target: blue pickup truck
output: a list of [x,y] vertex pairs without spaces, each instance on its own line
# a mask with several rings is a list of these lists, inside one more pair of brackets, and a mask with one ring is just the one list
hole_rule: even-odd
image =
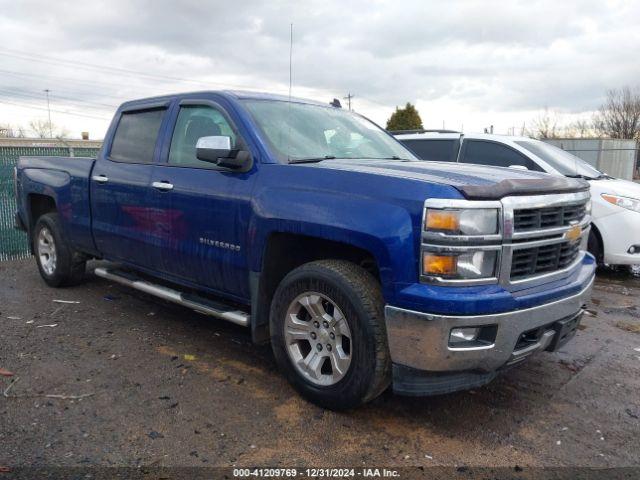
[[351,408],[373,399],[391,385],[396,393],[411,395],[440,394],[487,384],[501,371],[538,351],[559,349],[575,333],[594,280],[595,259],[584,251],[590,227],[589,185],[580,180],[506,168],[421,162],[390,135],[361,116],[329,104],[272,95],[224,91],[181,94],[126,102],[117,110],[98,158],[21,157],[16,170],[17,226],[27,231],[41,276],[53,288],[81,282],[89,259],[104,259],[94,274],[209,315],[249,327],[254,343],[271,343],[276,361],[288,380],[307,398],[329,409]]

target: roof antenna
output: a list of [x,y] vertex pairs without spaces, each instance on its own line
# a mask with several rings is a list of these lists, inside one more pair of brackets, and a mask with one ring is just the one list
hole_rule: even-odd
[[293,37],[293,23],[291,23],[290,26],[290,42],[289,63],[289,101],[291,101],[292,85],[292,59]]
[[292,85],[292,60],[293,38],[293,23],[290,23],[290,40],[289,63],[289,96],[287,118],[288,129],[287,140],[287,161],[290,162],[291,160],[290,150],[291,128],[291,107]]

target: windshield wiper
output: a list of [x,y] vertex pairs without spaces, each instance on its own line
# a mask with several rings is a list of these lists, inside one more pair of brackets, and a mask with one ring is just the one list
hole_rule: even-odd
[[[327,155],[323,157],[316,157],[296,159],[290,159],[288,163],[290,164],[311,163],[315,163],[320,162],[326,160],[330,160],[337,159],[338,157],[331,155]],[[410,159],[406,159],[398,156],[394,155],[390,157],[340,157],[340,158],[358,160],[392,160],[409,161],[413,161]]]
[[308,158],[294,159],[290,159],[288,163],[290,164],[311,163],[315,163],[320,162],[324,160],[327,160],[336,159],[336,157],[331,155],[327,155],[323,157]]
[[396,155],[392,155],[394,156],[386,157],[356,157],[358,158],[368,160],[395,160],[408,161],[412,161],[411,159],[403,158],[400,157]]
[[594,180],[597,178],[579,174],[575,174],[573,175],[566,175],[567,177],[572,178],[578,178],[586,180]]

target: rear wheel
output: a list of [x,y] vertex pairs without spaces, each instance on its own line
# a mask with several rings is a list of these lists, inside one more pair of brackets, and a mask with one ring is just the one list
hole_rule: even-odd
[[86,262],[83,256],[72,249],[64,237],[60,224],[58,213],[48,213],[40,217],[36,223],[33,233],[32,241],[37,264],[42,278],[51,287],[69,286],[79,283],[84,277]]
[[300,393],[318,405],[333,409],[343,409],[355,407],[376,397],[386,389],[390,382],[390,363],[384,321],[384,304],[379,285],[372,275],[360,267],[350,262],[334,260],[323,260],[306,264],[289,273],[278,287],[273,299],[270,318],[272,337],[272,346],[277,363],[287,378]]

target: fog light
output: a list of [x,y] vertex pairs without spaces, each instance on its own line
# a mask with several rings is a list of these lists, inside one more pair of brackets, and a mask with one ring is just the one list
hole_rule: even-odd
[[640,245],[633,245],[628,249],[628,253],[631,254],[633,254],[640,253]]
[[477,337],[480,330],[478,327],[469,327],[467,328],[456,328],[451,330],[449,342],[451,344],[475,341]]

